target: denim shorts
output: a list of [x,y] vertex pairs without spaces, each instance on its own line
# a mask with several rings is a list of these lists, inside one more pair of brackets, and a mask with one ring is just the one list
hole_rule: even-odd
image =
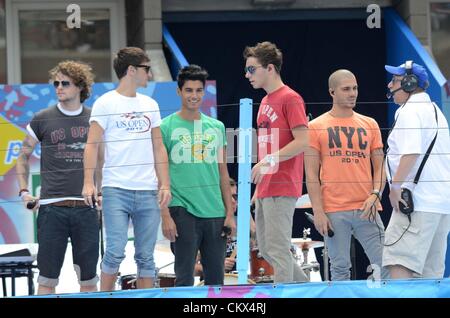
[[129,222],[131,218],[133,227],[135,252],[134,258],[137,265],[137,277],[153,278],[155,275],[154,250],[160,222],[160,212],[156,190],[133,190],[111,187],[103,187],[102,191],[103,195],[103,211],[106,239],[106,249],[101,266],[102,272],[109,274],[117,274],[121,263],[125,257],[125,249],[128,239],[128,234]]
[[60,272],[64,261],[68,240],[70,238],[72,246],[73,262],[77,276],[81,286],[89,286],[96,285],[98,278],[96,273],[99,254],[99,222],[97,210],[89,207],[63,207],[48,205],[40,206],[37,220],[38,240],[39,245],[37,259],[39,271],[38,283],[48,287],[54,287],[58,285]]

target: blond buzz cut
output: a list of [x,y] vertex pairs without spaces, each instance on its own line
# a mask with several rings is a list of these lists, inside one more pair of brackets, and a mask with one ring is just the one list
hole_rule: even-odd
[[340,83],[343,79],[356,79],[355,75],[350,71],[345,69],[339,69],[331,74],[329,77],[328,81],[329,89],[331,90],[335,90],[336,88]]

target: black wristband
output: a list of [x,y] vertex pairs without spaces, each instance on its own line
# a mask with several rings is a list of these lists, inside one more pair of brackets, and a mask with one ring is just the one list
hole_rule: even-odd
[[381,201],[381,194],[379,190],[374,190],[370,193],[373,194],[375,194],[376,195],[378,200]]
[[22,197],[22,194],[25,193],[29,193],[29,190],[27,189],[20,189],[19,192],[19,197]]

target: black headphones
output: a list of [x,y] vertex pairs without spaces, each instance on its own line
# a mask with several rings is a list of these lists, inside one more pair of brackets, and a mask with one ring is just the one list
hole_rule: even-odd
[[418,77],[414,74],[413,73],[413,62],[414,61],[410,60],[405,62],[405,66],[406,74],[404,77],[401,81],[401,89],[407,93],[411,93],[415,91],[418,87]]

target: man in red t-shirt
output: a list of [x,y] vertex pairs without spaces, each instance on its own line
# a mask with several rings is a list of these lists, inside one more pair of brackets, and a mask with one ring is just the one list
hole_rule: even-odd
[[258,163],[252,168],[252,181],[257,184],[256,190],[252,200],[255,201],[256,232],[259,251],[262,255],[274,268],[274,283],[282,282],[303,281],[307,280],[306,276],[295,260],[290,252],[294,211],[297,199],[302,193],[303,169],[303,152],[308,146],[308,132],[304,101],[300,95],[283,83],[280,74],[282,63],[282,54],[275,44],[268,42],[262,42],[253,47],[246,47],[243,54],[246,62],[245,75],[255,89],[263,88],[267,94],[261,102],[257,118],[258,134]]

